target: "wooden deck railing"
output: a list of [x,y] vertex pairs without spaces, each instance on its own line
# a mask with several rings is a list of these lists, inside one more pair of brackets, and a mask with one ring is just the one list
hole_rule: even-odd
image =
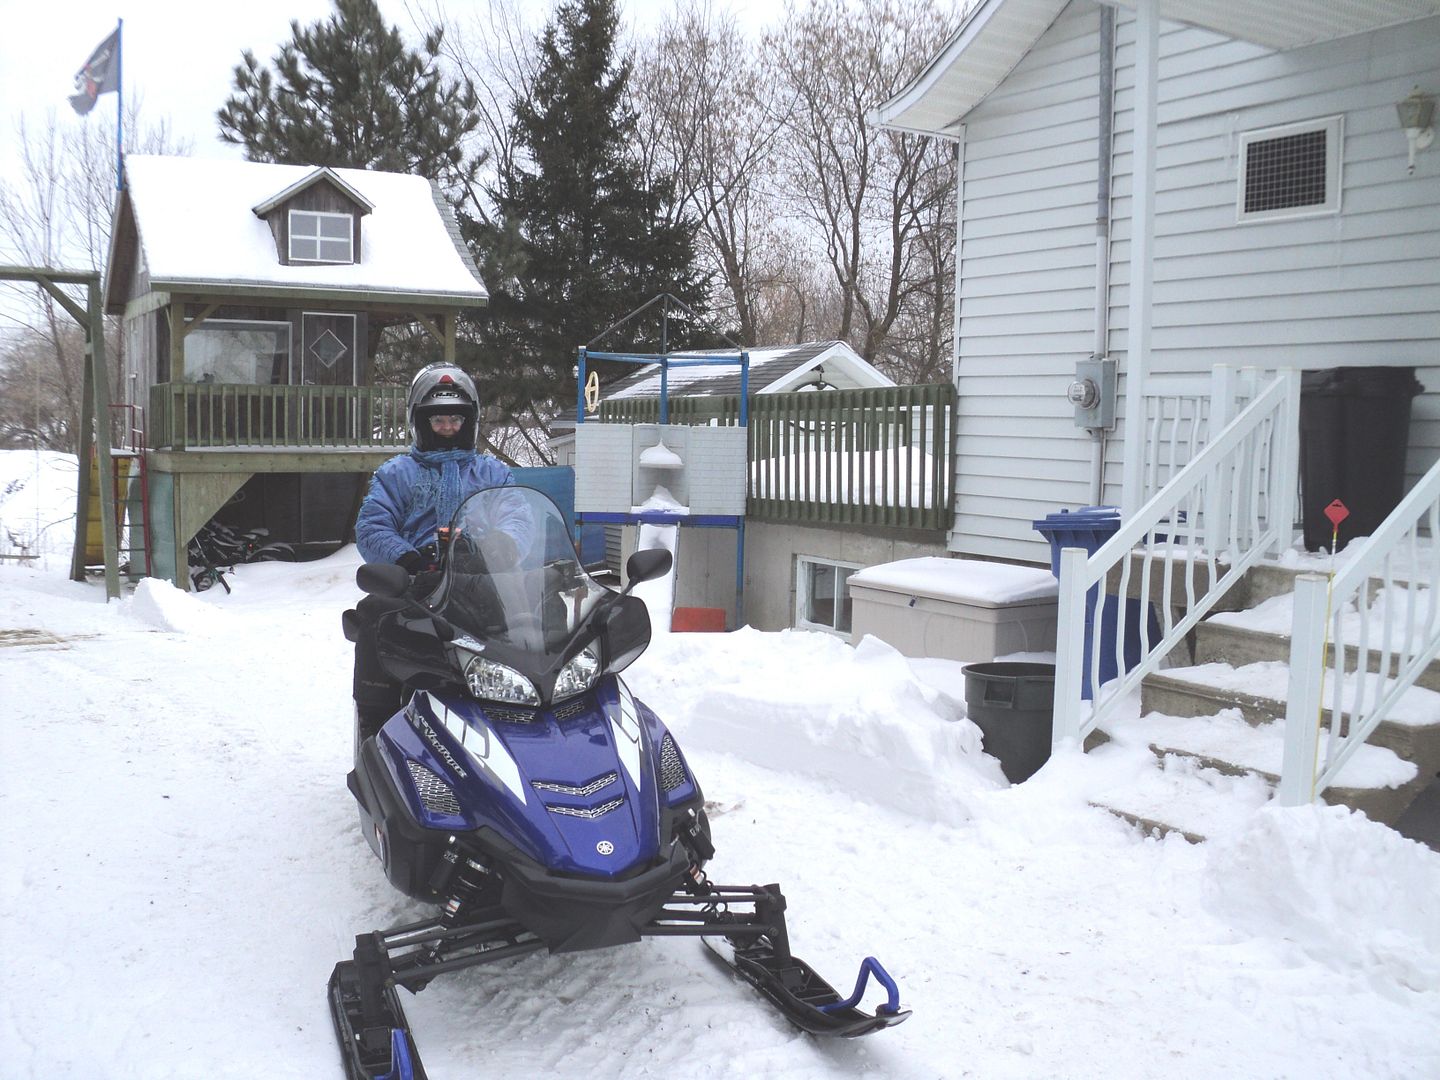
[[[796,524],[870,525],[936,531],[949,529],[953,517],[955,388],[949,383],[876,389],[825,391],[751,396],[749,406],[747,517]],[[674,398],[669,401],[669,422],[678,424],[739,423],[739,395],[719,397]],[[656,423],[660,414],[657,398],[612,400],[601,405],[601,422]]]
[[410,443],[405,414],[406,388],[391,386],[304,386],[203,383],[165,383],[150,388],[149,439],[152,448],[188,449],[203,448],[396,448]]

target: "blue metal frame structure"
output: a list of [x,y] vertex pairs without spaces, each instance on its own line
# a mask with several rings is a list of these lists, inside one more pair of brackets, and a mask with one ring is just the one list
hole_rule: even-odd
[[[748,390],[749,354],[746,350],[720,354],[646,354],[591,351],[587,346],[578,348],[577,379],[577,427],[585,422],[585,388],[588,360],[615,361],[639,365],[660,364],[661,383],[659,424],[668,424],[669,368],[677,367],[740,365],[739,427],[748,427]],[[744,544],[745,528],[743,515],[693,515],[662,511],[600,512],[576,513],[577,530],[582,523],[675,525],[680,527],[731,528],[736,530],[736,571],[735,628],[739,628],[743,620]]]

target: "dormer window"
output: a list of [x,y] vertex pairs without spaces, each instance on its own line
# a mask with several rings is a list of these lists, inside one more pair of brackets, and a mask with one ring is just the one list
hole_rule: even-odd
[[353,214],[291,209],[288,215],[288,259],[292,262],[353,263]]

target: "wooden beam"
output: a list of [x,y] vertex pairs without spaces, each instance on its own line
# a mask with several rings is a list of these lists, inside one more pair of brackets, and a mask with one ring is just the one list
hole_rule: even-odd
[[165,307],[171,303],[171,295],[166,292],[150,292],[139,298],[130,301],[125,305],[124,319],[129,320]]
[[104,337],[103,302],[98,279],[88,283],[87,294],[89,321],[88,363],[93,369],[92,382],[97,433],[96,446],[98,459],[101,502],[102,531],[107,599],[118,598],[120,594],[118,563],[119,559],[115,480],[111,454],[110,423],[110,375]]
[[183,345],[185,333],[184,322],[184,296],[172,293],[171,303],[168,311],[170,331],[170,363],[169,382],[184,382],[184,354]]
[[191,318],[188,322],[184,320],[182,311],[182,324],[184,328],[184,334],[188,334],[196,329],[221,306],[218,301],[207,304],[199,314]]
[[94,395],[92,385],[94,374],[88,348],[82,367],[82,388],[75,517],[76,532],[72,555],[71,580],[79,582],[85,581],[86,549],[89,525],[90,479],[90,462],[94,447]]
[[100,279],[99,271],[70,271],[47,267],[0,265],[0,281],[35,281],[42,277],[59,284],[88,284],[92,282],[98,283]]
[[337,305],[374,305],[398,312],[411,312],[421,307],[443,310],[486,307],[489,297],[452,293],[436,293],[359,289],[290,287],[272,284],[251,284],[187,280],[152,279],[151,288],[160,291],[183,292],[189,295],[207,295],[231,298],[242,297],[277,306],[296,306],[314,304]]
[[442,319],[444,330],[443,353],[445,361],[453,364],[456,360],[457,332],[458,316],[456,312],[452,311],[443,314]]
[[[414,312],[413,317],[437,344],[443,345],[445,340],[440,328],[426,315],[419,312]],[[441,318],[443,323],[445,317],[442,313]]]
[[214,473],[218,474],[295,473],[369,473],[390,458],[406,451],[406,447],[396,446],[387,448],[358,450],[268,450],[226,451],[222,450],[152,451],[147,459],[153,472],[171,474]]
[[88,332],[89,326],[89,319],[86,311],[54,283],[42,275],[37,275],[34,280],[62,306],[82,329]]

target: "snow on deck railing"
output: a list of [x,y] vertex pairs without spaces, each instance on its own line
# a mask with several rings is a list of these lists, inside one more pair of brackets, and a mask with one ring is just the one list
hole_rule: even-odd
[[[1070,739],[1079,743],[1103,722],[1255,563],[1267,554],[1277,556],[1292,540],[1298,461],[1300,373],[1285,369],[1229,423],[1224,423],[1237,397],[1236,372],[1221,366],[1214,374],[1209,421],[1221,431],[1091,557],[1080,547],[1061,551],[1053,743],[1057,746]],[[1101,656],[1124,658],[1127,634],[1139,639],[1141,658],[1134,668],[1102,683]],[[1113,636],[1103,637],[1098,595],[1103,585],[1105,593],[1142,598],[1136,613],[1128,603],[1116,603]],[[1145,602],[1154,602],[1159,638],[1152,640]],[[1084,683],[1094,688],[1091,703],[1081,698]],[[1085,630],[1087,620],[1096,624],[1087,644]],[[1129,620],[1138,616],[1139,627],[1126,627]]]
[[1326,789],[1440,651],[1440,607],[1435,586],[1440,567],[1440,466],[1437,462],[1369,538],[1346,549],[1346,565],[1329,581],[1321,574],[1298,576],[1295,588],[1283,764],[1278,802],[1290,806],[1308,804]]
[[389,448],[405,446],[410,442],[405,410],[406,387],[387,386],[305,386],[208,383],[161,383],[151,388],[149,444],[154,448]]

